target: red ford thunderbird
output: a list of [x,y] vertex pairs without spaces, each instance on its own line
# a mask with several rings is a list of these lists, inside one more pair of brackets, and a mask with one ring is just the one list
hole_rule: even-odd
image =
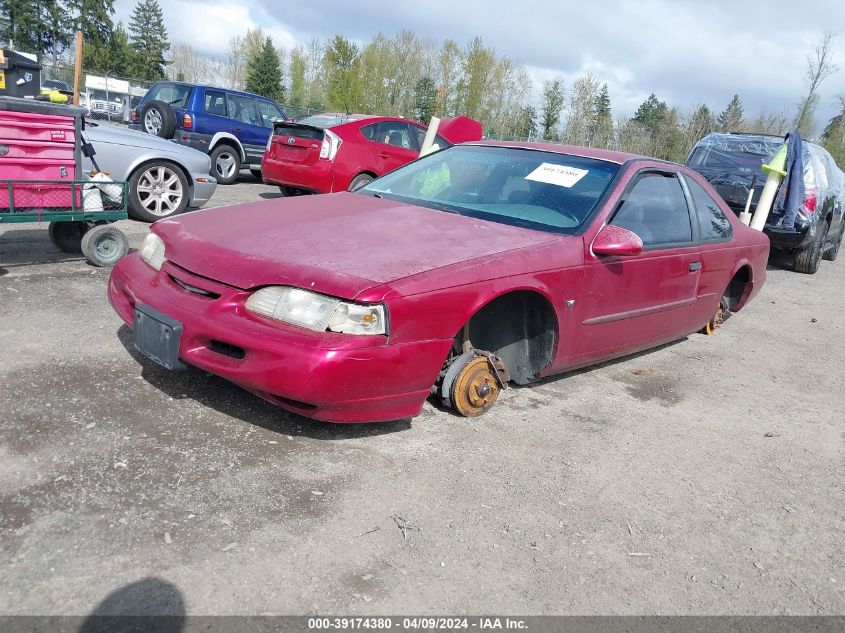
[[738,311],[759,291],[765,279],[769,244],[767,236],[743,226],[698,173],[676,164],[614,152],[554,145],[480,142],[453,146],[397,169],[355,192],[250,203],[192,213],[155,223],[140,252],[120,260],[110,277],[109,296],[113,307],[134,332],[135,345],[143,355],[173,370],[190,365],[212,372],[284,408],[315,419],[336,422],[382,421],[414,417],[432,395],[466,416],[488,411],[509,381],[519,384],[655,346],[701,331],[711,332],[727,314]]

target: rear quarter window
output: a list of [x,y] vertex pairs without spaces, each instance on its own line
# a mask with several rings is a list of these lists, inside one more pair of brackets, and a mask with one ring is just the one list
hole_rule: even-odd
[[701,241],[722,241],[730,239],[732,235],[732,227],[729,220],[722,211],[716,201],[696,182],[688,176],[685,180],[690,192],[695,210]]

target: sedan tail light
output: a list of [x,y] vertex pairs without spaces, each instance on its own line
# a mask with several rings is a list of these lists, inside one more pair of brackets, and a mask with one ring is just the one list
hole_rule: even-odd
[[192,129],[192,117],[191,115],[186,113],[183,117],[182,125],[183,129],[189,130]]
[[325,130],[324,137],[320,150],[319,158],[321,159],[334,160],[336,156],[342,141],[338,136],[329,130]]
[[130,119],[132,122],[136,122],[138,120],[139,116],[138,112],[136,109],[132,109],[130,113]]

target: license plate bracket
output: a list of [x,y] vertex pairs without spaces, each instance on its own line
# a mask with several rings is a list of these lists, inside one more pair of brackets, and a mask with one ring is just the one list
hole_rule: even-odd
[[144,304],[136,304],[134,311],[134,328],[135,348],[139,353],[160,365],[172,371],[180,371],[188,368],[179,358],[179,346],[183,329],[182,323]]

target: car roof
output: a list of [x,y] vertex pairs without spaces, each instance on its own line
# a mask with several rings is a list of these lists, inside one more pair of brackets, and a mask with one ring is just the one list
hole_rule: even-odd
[[256,98],[276,103],[273,99],[257,94],[216,86],[201,84],[194,84],[186,82],[166,80],[161,80],[152,85],[161,84],[167,84],[183,86],[193,88],[216,90],[224,92]]
[[592,158],[606,161],[621,164],[633,159],[645,160],[659,162],[667,162],[660,159],[652,158],[640,155],[610,150],[552,143],[517,141],[487,140],[462,143],[466,145],[485,145],[538,150],[561,154],[573,155],[588,158]]

